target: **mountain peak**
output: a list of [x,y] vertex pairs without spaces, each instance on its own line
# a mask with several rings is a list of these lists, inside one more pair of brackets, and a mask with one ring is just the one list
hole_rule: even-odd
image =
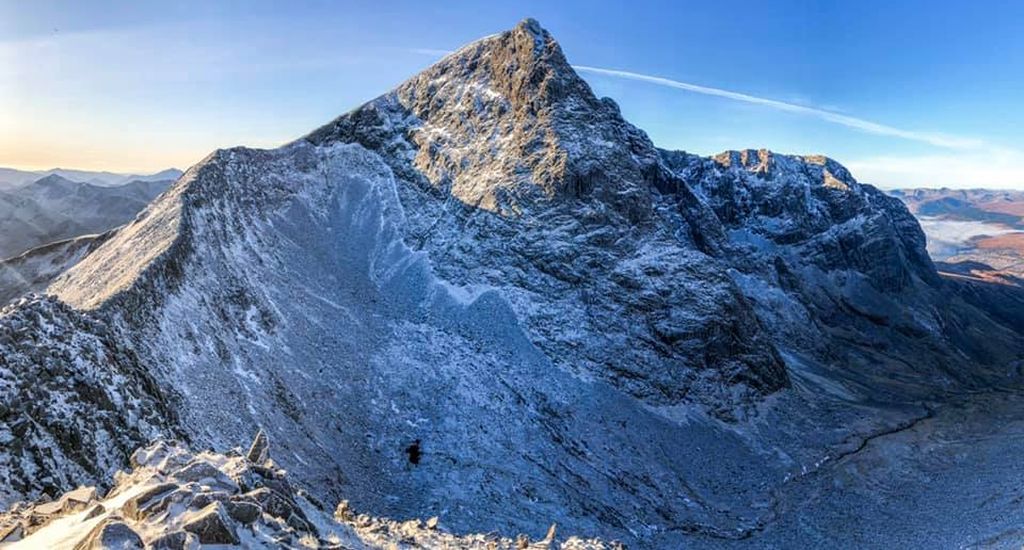
[[74,185],[78,183],[62,176],[56,173],[53,173],[34,181],[32,185],[39,186]]
[[46,176],[35,181],[25,188],[29,193],[40,194],[38,193],[54,196],[70,193],[75,190],[90,185],[85,183],[74,181],[59,174],[54,173]]
[[534,19],[524,19],[512,29],[478,40],[447,56],[387,94],[339,118],[305,138],[313,143],[354,142],[396,158],[412,159],[412,165],[394,166],[395,172],[426,180],[425,185],[449,194],[465,204],[505,215],[518,215],[537,202],[566,197],[602,199],[627,217],[642,216],[647,206],[651,176],[657,172],[658,154],[645,133],[624,121],[614,101],[597,98],[587,83],[573,70],[555,39]]
[[547,32],[540,24],[537,20],[531,17],[526,17],[515,26],[516,31],[521,29],[531,33],[537,36],[541,36],[547,34]]

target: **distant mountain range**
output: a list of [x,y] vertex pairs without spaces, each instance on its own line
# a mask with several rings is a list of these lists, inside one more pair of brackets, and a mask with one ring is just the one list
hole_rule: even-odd
[[153,180],[134,180],[112,186],[102,186],[71,180],[53,173],[26,185],[0,191],[0,258],[10,258],[37,246],[89,234],[101,233],[128,222],[152,200],[172,183],[173,179]]
[[1007,277],[1024,277],[1024,190],[959,189],[902,189],[891,192],[906,204],[909,210],[917,216],[928,238],[928,251],[941,270],[950,274],[1007,282]]
[[181,176],[182,171],[175,168],[167,169],[156,173],[145,175],[125,174],[102,171],[91,171],[59,168],[37,171],[29,171],[0,167],[0,190],[15,188],[26,185],[50,175],[56,175],[77,182],[89,183],[100,187],[122,185],[132,181],[159,181],[174,180]]

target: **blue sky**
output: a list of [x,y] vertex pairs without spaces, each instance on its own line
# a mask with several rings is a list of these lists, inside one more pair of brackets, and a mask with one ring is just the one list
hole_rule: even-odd
[[437,58],[426,50],[447,50],[510,27],[525,16],[535,17],[558,39],[571,63],[606,70],[581,72],[598,94],[614,97],[629,120],[647,131],[658,145],[706,154],[734,148],[767,147],[784,153],[826,153],[850,167],[858,179],[887,187],[917,185],[1024,187],[1024,108],[1023,2],[640,2],[269,2],[61,2],[0,0],[0,165],[35,168],[59,166],[122,171],[153,171],[172,165],[184,168],[215,148],[236,145],[273,146],[296,137],[393,87]]

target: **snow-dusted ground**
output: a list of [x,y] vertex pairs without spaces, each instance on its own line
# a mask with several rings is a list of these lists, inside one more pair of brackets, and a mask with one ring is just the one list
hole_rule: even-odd
[[[775,520],[749,539],[728,544],[722,541],[686,539],[685,547],[773,547],[777,548],[837,546],[847,548],[1021,548],[1024,543],[1024,471],[1019,467],[1024,446],[1024,394],[996,391],[951,397],[950,401],[921,408],[921,419],[904,429],[872,439],[860,449],[811,475],[789,484],[781,492]],[[662,539],[667,548],[674,545],[670,540]]]
[[114,486],[105,495],[92,487],[81,487],[50,502],[22,505],[10,513],[0,515],[0,548],[12,550],[74,550],[91,549],[118,550],[215,548],[229,546],[248,548],[322,548],[360,550],[391,548],[439,548],[521,550],[606,550],[619,545],[558,534],[557,526],[551,526],[544,538],[520,535],[514,539],[487,534],[454,535],[436,518],[399,522],[356,513],[346,502],[330,509],[289,483],[286,472],[278,468],[269,456],[268,441],[260,434],[246,453],[236,447],[225,454],[211,452],[193,453],[179,443],[158,441],[133,453],[131,471],[117,473]]

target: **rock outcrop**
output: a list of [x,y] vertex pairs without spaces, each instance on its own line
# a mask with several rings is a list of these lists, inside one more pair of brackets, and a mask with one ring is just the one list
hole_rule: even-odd
[[729,238],[734,277],[756,308],[760,319],[775,333],[774,341],[783,352],[829,369],[841,365],[841,376],[862,387],[866,397],[877,397],[890,389],[893,400],[966,387],[980,388],[998,382],[1021,358],[1020,326],[996,308],[983,305],[965,287],[941,279],[926,250],[925,234],[902,202],[869,185],[858,183],[844,167],[828,157],[780,155],[766,150],[729,151],[708,159],[680,152],[661,152],[666,163],[677,175],[690,183],[723,223]]
[[34,296],[20,300],[0,311],[0,500],[47,495],[54,497],[78,483],[101,484],[124,463],[134,449],[154,437],[175,434],[176,412],[168,406],[154,379],[130,349],[117,339],[117,334],[104,320],[75,310],[54,299]]
[[[525,534],[516,539],[505,539],[491,535],[454,535],[439,526],[437,518],[400,522],[352,513],[345,503],[333,515],[318,501],[290,484],[285,473],[267,456],[255,463],[235,449],[225,454],[192,452],[179,443],[161,440],[136,451],[131,458],[131,472],[119,472],[111,489],[102,497],[94,487],[82,487],[52,502],[22,503],[6,514],[0,514],[0,543],[14,543],[16,548],[46,548],[50,550],[149,549],[177,550],[215,545],[249,548],[287,548],[362,549],[403,547],[469,549],[543,549],[600,550],[621,546],[573,537],[557,541],[553,526],[547,537],[533,544]],[[268,443],[263,432],[257,442],[267,455]]]

